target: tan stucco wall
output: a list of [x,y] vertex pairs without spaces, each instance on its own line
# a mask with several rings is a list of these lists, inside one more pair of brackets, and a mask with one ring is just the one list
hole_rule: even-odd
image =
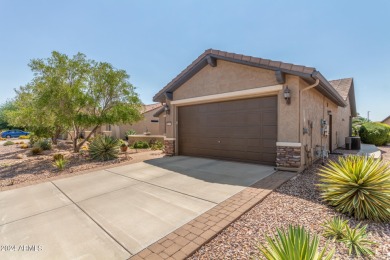
[[153,114],[156,113],[157,109],[154,109],[143,114],[144,118],[142,120],[135,123],[131,125],[129,124],[123,125],[119,125],[119,136],[115,136],[121,139],[125,138],[125,134],[128,130],[132,129],[136,131],[137,134],[143,134],[146,130],[147,129],[153,135],[158,135],[160,134],[159,127],[160,122],[151,122],[151,120],[159,120],[159,118],[155,117],[153,117]]
[[287,105],[282,90],[278,96],[278,142],[290,142],[299,143],[299,130],[298,132],[299,124],[299,77],[291,75],[286,75],[286,84],[290,90],[291,96],[291,101],[290,105]]
[[[302,92],[302,118],[301,120],[302,124],[300,132],[301,138],[301,142],[303,146],[307,145],[309,149],[313,148],[313,158],[315,158],[315,152],[316,146],[324,147],[329,150],[329,138],[321,134],[321,119],[325,119],[329,124],[329,118],[328,111],[331,111],[332,115],[332,146],[333,150],[337,148],[345,145],[345,137],[349,136],[349,123],[350,111],[349,100],[347,100],[348,104],[345,108],[339,107],[320,93],[315,88]],[[309,121],[313,121],[313,127],[310,134],[303,134],[303,128],[307,128],[310,133]],[[300,84],[301,90],[310,85],[300,79]]]
[[278,84],[273,71],[257,68],[220,60],[217,60],[217,67],[206,66],[173,93],[174,100],[224,93],[234,91],[248,89],[265,86],[269,86]]
[[159,135],[165,135],[166,133],[166,116],[164,111],[161,115],[160,113],[158,120],[159,118]]

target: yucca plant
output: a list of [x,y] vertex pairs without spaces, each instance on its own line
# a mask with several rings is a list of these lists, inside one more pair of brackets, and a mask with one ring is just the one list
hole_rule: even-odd
[[317,235],[310,236],[310,233],[306,231],[304,227],[296,226],[289,225],[287,232],[283,229],[277,229],[277,234],[273,238],[266,236],[266,239],[268,243],[268,246],[259,245],[258,248],[265,258],[271,260],[296,260],[307,260],[332,259],[334,252],[334,248],[325,256],[327,248],[327,244],[320,252],[319,249],[319,239]]
[[332,161],[326,166],[320,169],[320,180],[321,184],[317,184],[321,193],[321,197],[332,206],[333,206],[339,211],[353,216],[357,219],[370,219],[376,221],[390,221],[390,165],[376,159],[370,157],[356,156],[340,157],[338,162]]
[[364,226],[360,228],[360,224],[354,228],[350,228],[347,224],[345,231],[344,237],[340,241],[344,243],[348,248],[349,250],[349,254],[355,254],[358,256],[364,255],[365,256],[369,256],[374,255],[374,253],[370,248],[371,245],[376,243],[367,239],[367,235],[366,228],[367,230],[367,225]]
[[53,165],[59,169],[61,171],[65,169],[66,165],[69,162],[63,158],[59,158],[55,160]]
[[348,225],[348,220],[344,220],[340,217],[335,217],[331,219],[326,221],[322,226],[324,227],[324,234],[323,232],[324,237],[328,238],[332,238],[335,240],[339,240],[345,237],[346,228]]
[[94,138],[94,140],[90,143],[89,148],[89,153],[92,159],[98,160],[101,161],[105,161],[114,159],[118,157],[119,151],[120,141],[117,139],[112,137],[106,136],[98,136]]

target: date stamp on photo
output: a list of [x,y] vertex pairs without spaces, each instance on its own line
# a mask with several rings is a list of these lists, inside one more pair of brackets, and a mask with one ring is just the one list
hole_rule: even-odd
[[0,245],[0,252],[36,252],[44,250],[42,249],[44,248],[40,245]]

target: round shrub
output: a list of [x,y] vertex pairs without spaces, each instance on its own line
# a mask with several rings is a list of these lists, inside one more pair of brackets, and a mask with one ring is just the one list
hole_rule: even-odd
[[147,142],[141,141],[137,141],[139,142],[134,143],[133,148],[138,149],[145,149],[149,148],[149,144]]
[[375,159],[371,157],[359,156],[340,157],[338,162],[334,161],[330,161],[329,165],[324,167],[320,171],[320,184],[318,184],[321,193],[321,197],[338,211],[351,215],[360,220],[367,219],[386,222],[390,221],[390,163],[384,163],[380,160]]
[[117,158],[119,153],[120,142],[118,139],[108,136],[104,136],[100,135],[100,136],[95,137],[89,146],[89,153],[92,159],[103,161],[112,160]]
[[384,145],[387,143],[388,137],[390,130],[387,126],[381,123],[371,122],[362,125],[359,130],[359,135],[363,143],[369,144],[380,145]]
[[15,143],[11,141],[7,141],[2,145],[5,146],[14,145]]
[[34,144],[42,148],[42,150],[51,150],[52,148],[52,146],[51,141],[50,141],[47,139],[42,139],[44,140],[40,140],[38,143]]

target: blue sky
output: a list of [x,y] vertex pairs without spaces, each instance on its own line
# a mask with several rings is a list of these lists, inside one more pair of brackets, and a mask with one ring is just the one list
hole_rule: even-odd
[[153,95],[178,74],[205,50],[210,48],[314,67],[322,73],[328,80],[349,77],[354,77],[358,112],[364,116],[370,111],[370,120],[381,120],[390,115],[390,83],[387,77],[390,73],[390,1],[385,0],[367,1],[298,1],[278,0],[204,1],[200,0],[186,1],[140,1],[102,1],[96,0],[70,1],[0,0],[0,104],[15,96],[14,89],[29,82],[33,76],[27,65],[32,58],[47,58],[53,50],[72,55],[78,52],[86,54],[88,58],[112,63],[115,67],[126,70],[131,76],[130,82],[136,86],[143,103],[151,103]]

